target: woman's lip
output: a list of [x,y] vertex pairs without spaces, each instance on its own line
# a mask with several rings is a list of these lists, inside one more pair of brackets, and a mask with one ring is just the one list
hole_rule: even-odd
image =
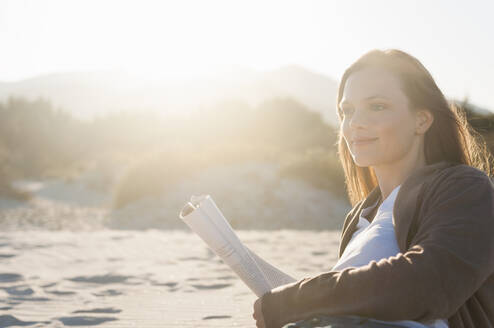
[[375,138],[373,139],[360,140],[354,141],[351,143],[354,145],[362,145],[370,143],[378,139],[379,138]]

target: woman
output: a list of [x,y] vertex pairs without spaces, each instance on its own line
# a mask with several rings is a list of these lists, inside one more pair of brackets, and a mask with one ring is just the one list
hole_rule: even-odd
[[332,270],[272,289],[254,303],[254,316],[258,327],[276,328],[284,326],[291,327],[494,327],[494,198],[492,158],[483,140],[468,124],[463,113],[447,101],[430,74],[417,59],[402,51],[392,50],[373,50],[363,55],[345,71],[339,86],[337,101],[337,112],[340,123],[338,151],[345,173],[348,193],[353,208],[345,219],[341,236],[338,261]]

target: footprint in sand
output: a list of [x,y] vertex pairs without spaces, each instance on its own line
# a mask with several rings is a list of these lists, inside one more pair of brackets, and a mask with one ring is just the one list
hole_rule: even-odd
[[156,286],[165,286],[173,288],[174,287],[179,283],[175,282],[170,282],[162,283],[155,281],[151,281],[151,285]]
[[197,289],[220,289],[225,288],[233,285],[231,284],[213,284],[209,285],[201,284],[194,284],[191,286]]
[[194,278],[193,276],[192,278],[188,278],[185,280],[190,281],[199,281],[203,279],[198,278]]
[[0,315],[0,327],[25,326],[29,326],[40,323],[46,324],[51,323],[48,321],[25,321],[17,319],[15,316],[9,315]]
[[21,286],[4,287],[0,287],[2,289],[6,291],[9,295],[22,296],[28,295],[32,295],[34,292],[29,286],[25,285],[19,285]]
[[225,319],[232,318],[231,316],[227,315],[213,315],[211,316],[207,316],[202,318],[202,320],[219,319]]
[[11,300],[18,301],[26,301],[43,302],[52,300],[50,298],[42,297],[32,297],[16,296],[12,296],[8,298]]
[[0,273],[0,283],[7,283],[19,281],[24,279],[22,275],[14,273]]
[[11,258],[15,256],[16,256],[16,254],[4,253],[2,254],[0,254],[0,259],[5,258]]
[[98,293],[92,293],[93,295],[98,296],[116,296],[124,294],[120,291],[113,289],[109,289]]
[[320,256],[328,254],[328,252],[326,251],[314,251],[310,253],[315,256]]
[[122,240],[132,238],[132,236],[130,235],[126,235],[122,236],[114,236],[110,238],[113,240]]
[[78,310],[71,312],[75,314],[76,313],[119,313],[123,310],[119,309],[117,309],[110,307],[106,308],[97,308],[85,310]]
[[65,279],[75,282],[83,282],[101,284],[122,283],[126,283],[126,282],[129,278],[133,278],[130,276],[116,275],[110,274],[104,274],[106,275],[84,276],[79,276],[71,278]]
[[235,276],[218,276],[220,277],[216,277],[216,279],[227,280],[232,280],[239,279]]
[[58,284],[57,282],[52,282],[54,283],[50,283],[43,285],[40,286],[43,288],[48,288],[54,286]]
[[79,316],[75,316],[71,317],[63,317],[55,318],[60,321],[65,325],[70,326],[89,326],[98,325],[105,322],[118,320],[118,318],[112,317],[99,317]]
[[[13,249],[18,250],[29,250],[43,248],[48,248],[56,246],[53,244],[32,244],[32,245],[25,243],[22,244],[18,244],[14,246],[13,245]],[[58,245],[60,245],[59,243]]]
[[179,258],[176,260],[183,261],[206,261],[210,260],[206,258],[201,258],[193,256],[189,257],[185,257]]
[[66,279],[75,282],[82,282],[100,284],[111,284],[116,283],[128,285],[140,285],[144,283],[141,281],[129,281],[127,280],[136,279],[141,280],[141,278],[134,276],[129,276],[109,274],[104,275],[86,276],[80,276]]
[[52,294],[61,296],[68,295],[72,295],[76,294],[76,292],[70,291],[60,291],[55,290],[51,291],[47,291],[45,292],[50,293]]

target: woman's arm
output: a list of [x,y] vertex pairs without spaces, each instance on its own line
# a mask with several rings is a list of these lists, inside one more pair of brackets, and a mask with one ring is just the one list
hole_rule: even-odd
[[325,272],[313,277],[304,278],[293,283],[275,288],[260,298],[263,315],[267,328],[277,328],[287,323],[305,319],[317,313],[329,315],[356,315],[369,317],[381,320],[413,320],[422,321],[450,317],[464,304],[494,271],[494,191],[492,183],[487,176],[470,175],[466,176],[447,178],[432,192],[424,196],[430,206],[420,218],[420,225],[408,251],[358,268],[351,267],[340,271]]

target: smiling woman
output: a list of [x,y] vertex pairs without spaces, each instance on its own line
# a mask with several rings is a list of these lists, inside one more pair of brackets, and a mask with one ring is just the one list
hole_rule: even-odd
[[[393,73],[384,68],[376,67],[362,68],[347,78],[343,91],[343,97],[340,103],[342,121],[341,129],[345,142],[353,161],[358,167],[366,167],[372,164],[375,171],[388,172],[399,162],[409,162],[413,159],[413,165],[425,163],[425,156],[423,150],[423,135],[433,122],[433,116],[429,110],[425,108],[414,111],[410,109],[409,100],[400,86],[399,78]],[[390,185],[381,185],[386,196],[390,191]]]
[[[397,161],[408,162],[412,155],[414,164],[434,163],[443,160],[468,164],[492,175],[492,157],[480,135],[470,127],[462,110],[448,102],[425,67],[415,58],[399,50],[378,51],[374,50],[364,55],[346,70],[341,80],[337,98],[337,112],[340,122],[340,138],[338,144],[338,150],[342,164],[348,178],[349,195],[352,205],[361,200],[378,184],[378,172],[390,171],[390,163]],[[377,140],[369,147],[358,147],[360,139],[373,139]],[[369,165],[369,161],[375,161],[377,157],[371,158],[365,152],[380,156],[379,165]],[[388,195],[393,186],[384,186],[380,184]]]
[[439,328],[494,327],[494,236],[494,186],[490,178],[493,174],[493,159],[482,138],[471,128],[460,110],[449,104],[429,73],[417,59],[402,51],[393,49],[384,51],[374,50],[364,55],[346,70],[340,82],[337,102],[340,125],[338,151],[345,172],[348,194],[353,207],[346,217],[342,228],[338,261],[331,270],[274,288],[255,302],[254,315],[260,327],[398,327]]

